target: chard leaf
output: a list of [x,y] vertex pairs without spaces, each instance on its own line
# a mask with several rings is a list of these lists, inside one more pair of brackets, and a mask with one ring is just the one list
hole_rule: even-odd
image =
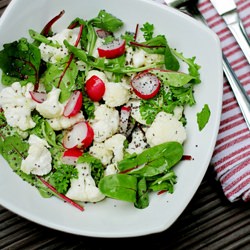
[[20,167],[21,167],[21,163],[23,159],[27,156],[29,147],[29,144],[23,140],[20,136],[16,135],[12,135],[14,136],[4,137],[0,136],[0,152],[1,154],[8,163],[15,173],[19,175],[22,179],[35,186],[36,186],[42,196],[47,198],[52,196],[51,192],[42,184],[41,183],[35,176],[31,174],[29,175],[23,172]]
[[98,186],[101,192],[108,197],[120,200],[131,202],[136,202],[137,184],[137,179],[136,177],[125,174],[112,174],[114,175],[109,175],[102,178],[100,181]]
[[22,80],[24,80],[26,84],[27,82],[38,83],[39,69],[41,61],[41,57],[40,50],[35,46],[29,43],[26,38],[21,38],[20,40],[9,43],[4,45],[4,49],[0,51],[0,67],[5,74],[10,77],[13,77]]
[[[61,89],[60,100],[62,103],[67,100],[70,96],[73,90],[75,90],[75,82],[78,74],[78,70],[74,60],[72,60],[69,66],[68,65],[69,57],[65,57],[62,61],[59,62],[54,64],[50,64],[48,68],[45,72],[41,80],[45,87],[47,92],[51,91],[53,87],[58,87]],[[66,71],[64,69],[68,66]]]

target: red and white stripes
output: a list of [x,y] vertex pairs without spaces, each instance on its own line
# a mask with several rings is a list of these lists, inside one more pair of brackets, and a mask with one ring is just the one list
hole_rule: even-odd
[[[241,198],[245,201],[250,201],[250,133],[244,120],[227,80],[225,78],[223,88],[224,92],[223,97],[223,102],[221,122],[217,141],[211,162],[212,163],[217,174],[217,178],[221,183],[225,196],[232,202]],[[199,4],[199,8],[206,19],[211,29],[217,34],[220,39],[223,52],[227,58],[239,79],[249,95],[250,95],[250,67],[239,46],[230,31],[227,27],[223,20],[218,14],[209,0],[200,0]],[[238,0],[236,2],[239,14],[248,34],[250,34],[250,1]]]

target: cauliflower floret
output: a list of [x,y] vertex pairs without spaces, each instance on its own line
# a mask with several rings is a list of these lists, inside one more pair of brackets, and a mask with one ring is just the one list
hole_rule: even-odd
[[40,138],[35,135],[30,135],[28,142],[29,142],[30,146],[28,152],[28,156],[24,159],[22,161],[21,165],[21,169],[24,173],[29,174],[31,173],[37,175],[44,175],[48,174],[51,170],[52,168],[52,164],[51,166],[52,159],[50,151],[48,150],[49,146],[46,140]]
[[71,127],[78,122],[86,120],[85,119],[82,113],[83,112],[80,112],[74,116],[70,117],[61,116],[57,118],[49,119],[47,120],[50,125],[51,126],[53,130],[57,131],[69,128]]
[[102,142],[113,135],[118,131],[119,125],[119,112],[113,108],[110,108],[103,104],[99,106],[95,109],[95,113],[94,111],[95,119],[91,121],[91,125],[94,131],[94,140],[97,142]]
[[115,174],[118,172],[117,168],[117,164],[115,163],[111,163],[113,164],[108,165],[105,170],[104,172],[104,176]]
[[103,72],[96,70],[93,70],[89,71],[86,77],[86,81],[91,78],[91,77],[95,75],[101,79],[104,83],[107,83],[108,81],[106,76]]
[[36,108],[37,111],[45,118],[51,119],[52,118],[57,118],[61,116],[63,112],[64,108],[64,104],[61,104],[59,101],[59,97],[61,90],[57,88],[53,87],[53,89],[48,93],[47,98],[44,102],[40,103],[37,103]]
[[76,179],[72,179],[71,181],[71,185],[67,193],[66,192],[66,196],[73,200],[85,202],[97,202],[103,200],[105,197],[96,186],[95,182],[91,175],[91,168],[89,164],[87,163],[76,164],[76,168],[78,171],[78,178]]
[[141,124],[146,125],[147,125],[145,120],[142,117],[140,113],[140,100],[132,100],[127,103],[128,104],[126,105],[131,107],[131,115],[135,120]]
[[132,154],[134,153],[139,154],[146,148],[148,144],[146,143],[146,139],[143,132],[142,133],[141,129],[137,128],[132,134],[132,140],[129,144],[127,149],[126,150],[128,153]]
[[133,66],[133,67],[137,67],[148,66],[156,62],[160,62],[164,61],[164,56],[159,54],[150,54],[146,52],[142,49],[137,49],[133,50],[132,48],[128,48],[127,51],[126,56],[126,60],[127,64]]
[[130,88],[127,84],[122,82],[118,83],[112,82],[106,82],[105,85],[105,92],[103,97],[103,101],[104,99],[106,105],[110,107],[117,107],[127,103],[130,97]]
[[165,142],[172,141],[176,141],[180,143],[184,142],[186,138],[186,131],[183,125],[174,115],[163,112],[159,112],[156,117],[151,126],[147,129],[146,133],[146,137],[147,141],[150,146],[154,146]]
[[106,166],[106,165],[110,164],[111,160],[113,156],[113,152],[105,147],[105,144],[101,142],[94,142],[92,146],[89,149],[89,153],[93,156],[99,159],[102,163],[102,164]]
[[109,150],[113,151],[114,157],[112,160],[112,162],[118,162],[122,160],[123,159],[124,151],[123,153],[124,147],[124,142],[126,139],[127,138],[123,135],[121,134],[116,134],[111,137],[112,138],[107,139],[104,143],[106,148]]
[[58,47],[60,48],[53,47],[49,45],[42,43],[40,44],[39,48],[41,52],[41,56],[44,61],[48,62],[55,63],[59,61],[63,58],[69,54],[67,49],[64,44],[63,41],[66,40],[73,46],[77,38],[77,30],[71,29],[64,29],[63,31],[53,36],[48,38],[48,39],[54,41],[52,42],[57,43],[62,46]]
[[173,113],[174,111],[174,115],[179,121],[181,117],[182,117],[184,109],[182,106],[177,106],[175,107]]
[[23,131],[35,127],[35,123],[31,117],[31,112],[35,107],[35,103],[32,99],[30,95],[29,91],[33,91],[34,87],[32,83],[28,83],[27,85],[22,87],[19,82],[14,82],[11,86],[3,89],[0,94],[0,105],[4,111],[5,116],[8,124],[13,127],[16,127]]

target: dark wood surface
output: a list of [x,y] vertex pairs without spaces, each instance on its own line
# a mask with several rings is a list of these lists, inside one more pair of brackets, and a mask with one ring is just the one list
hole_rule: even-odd
[[[90,250],[113,249],[150,249],[155,250],[176,249],[185,249],[238,250],[250,250],[250,203],[245,203],[241,201],[230,203],[225,197],[219,184],[215,179],[212,166],[210,166],[200,186],[195,195],[185,210],[173,225],[168,229],[160,233],[140,237],[115,239],[110,239],[79,236],[70,234],[47,228],[25,219],[0,206],[0,249],[75,249]],[[0,16],[2,13],[10,0],[0,0]]]

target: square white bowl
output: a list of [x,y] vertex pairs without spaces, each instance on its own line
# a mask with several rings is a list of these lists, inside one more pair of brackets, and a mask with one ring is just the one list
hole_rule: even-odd
[[[134,31],[136,24],[153,23],[158,34],[165,34],[170,46],[183,53],[187,57],[196,57],[196,61],[201,67],[200,71],[202,83],[196,86],[195,91],[196,105],[186,110],[185,114],[187,118],[187,131],[188,137],[185,143],[185,154],[191,155],[195,160],[180,162],[175,169],[177,176],[177,183],[173,194],[150,194],[150,206],[141,210],[137,209],[131,204],[119,201],[108,199],[96,204],[86,204],[84,213],[56,198],[45,199],[41,197],[36,189],[24,181],[14,173],[5,161],[1,157],[0,184],[0,204],[15,213],[34,222],[54,229],[79,235],[98,237],[131,237],[160,232],[171,226],[181,214],[197,190],[209,165],[215,144],[219,126],[221,111],[223,75],[220,43],[216,35],[206,27],[190,17],[174,9],[153,2],[149,0],[90,0],[41,0],[37,1],[31,0],[12,0],[0,20],[0,46],[1,50],[4,43],[8,43],[23,37],[29,37],[27,29],[41,30],[48,21],[62,10],[66,10],[64,16],[54,25],[53,30],[60,31],[72,20],[77,17],[88,19],[96,16],[100,10],[104,9],[124,21],[125,25],[124,30]],[[211,111],[211,117],[206,127],[200,133],[196,121],[196,113],[200,111],[204,104],[208,104]]]

